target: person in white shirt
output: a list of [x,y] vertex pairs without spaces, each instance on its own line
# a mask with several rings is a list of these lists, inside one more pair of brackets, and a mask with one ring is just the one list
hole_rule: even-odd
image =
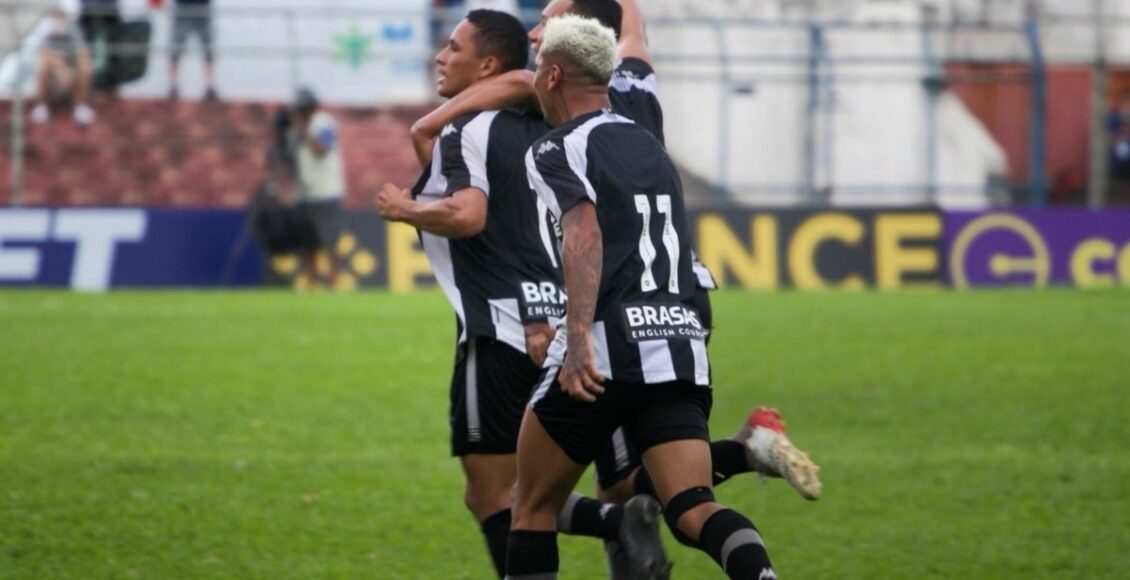
[[88,104],[93,70],[90,50],[79,27],[62,8],[52,8],[48,15],[50,28],[40,52],[39,65],[36,81],[35,105],[30,115],[34,123],[44,123],[50,119],[49,103],[70,100],[73,104],[73,116],[76,122],[85,125],[93,122],[96,115]]
[[334,252],[342,217],[341,201],[346,187],[340,138],[337,122],[331,114],[321,108],[315,93],[306,87],[297,91],[291,112],[292,129],[297,161],[295,197],[296,206],[309,227],[310,238],[303,252],[303,267],[308,281],[313,285],[320,279],[317,265],[319,251],[324,252],[329,265],[327,284],[333,289],[338,268]]

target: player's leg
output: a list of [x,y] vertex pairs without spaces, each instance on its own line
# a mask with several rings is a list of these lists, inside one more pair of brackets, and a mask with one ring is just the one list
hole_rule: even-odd
[[634,485],[637,475],[643,471],[639,451],[621,426],[616,429],[595,458],[595,468],[597,479],[597,499],[601,502],[619,504],[626,517],[623,534],[605,538],[604,544],[608,573],[611,580],[637,578],[636,554],[653,553],[656,560],[668,561],[658,530],[658,515],[662,513],[653,491],[637,494]]
[[555,578],[559,567],[556,533],[557,517],[586,466],[570,458],[546,431],[532,408],[526,412],[518,442],[518,475],[513,505],[513,519],[507,559],[507,577],[514,580]]
[[[552,368],[545,371],[523,425],[519,448],[519,477],[518,496],[523,494],[523,473],[532,482],[523,497],[537,497],[531,504],[544,508],[547,497],[551,499],[550,505],[562,504],[555,517],[558,531],[616,540],[624,545],[628,577],[663,578],[650,572],[657,571],[664,572],[669,568],[658,533],[659,511],[658,503],[648,497],[622,507],[579,496],[570,492],[580,471],[574,474],[564,467],[583,466],[591,462],[618,423],[618,402],[622,397],[618,389],[610,383],[606,383],[607,392],[594,403],[580,402],[565,394],[556,380],[557,368]],[[547,480],[538,479],[555,469],[569,473],[568,486],[562,495],[543,481],[557,481],[557,475]],[[537,464],[544,458],[531,455],[529,449],[553,448],[547,455],[550,465]],[[549,541],[535,535],[533,541],[549,546]],[[523,444],[527,445],[527,459],[523,459]],[[516,502],[515,514],[520,507]]]
[[516,479],[516,457],[517,437],[526,402],[539,375],[538,370],[524,353],[504,343],[487,338],[473,337],[458,346],[450,393],[450,417],[452,432],[452,454],[460,458],[465,477],[464,502],[480,526],[493,564],[500,577],[505,575],[506,549],[511,521],[510,501],[512,489]]
[[664,507],[666,521],[679,542],[701,549],[712,557],[731,578],[775,578],[772,566],[759,533],[747,518],[715,501],[712,488],[712,472],[707,423],[712,402],[710,390],[687,383],[678,382],[661,385],[650,385],[647,399],[642,402],[627,429],[643,450],[643,463],[650,474],[655,491]]
[[[720,485],[735,475],[751,472],[755,472],[765,476],[785,478],[805,499],[815,499],[821,494],[821,485],[818,477],[819,467],[811,461],[808,454],[795,447],[787,437],[783,420],[775,409],[756,406],[736,434],[727,439],[714,440],[711,444],[712,467],[714,486]],[[708,290],[699,288],[695,293],[694,302],[704,328],[708,330],[707,341],[708,345],[714,331],[711,301]],[[645,489],[650,485],[645,476],[635,487]]]
[[516,476],[516,465],[515,454],[469,454],[460,458],[465,477],[464,502],[478,524],[485,540],[492,563],[499,577],[505,576],[505,564],[508,535],[511,524],[510,495]]

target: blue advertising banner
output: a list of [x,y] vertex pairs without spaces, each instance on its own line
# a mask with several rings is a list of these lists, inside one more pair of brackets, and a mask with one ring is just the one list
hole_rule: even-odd
[[[1081,287],[1130,286],[1130,211],[1093,212],[1080,210],[949,212],[929,208],[880,210],[761,210],[728,208],[687,212],[698,254],[723,287],[750,289],[798,288],[805,289],[882,289],[1019,285],[1026,286],[1064,285]],[[138,208],[0,209],[0,285],[65,287],[87,291],[135,287],[195,287],[275,285],[310,286],[298,255],[266,255],[244,228],[244,212],[224,210],[158,210]],[[328,254],[318,259],[320,273],[330,259],[337,265],[336,286],[342,290],[370,287],[406,292],[436,284],[414,229],[403,224],[388,224],[372,211],[350,211],[345,214],[340,235]]]
[[988,286],[1032,286],[1065,285],[1081,287],[1107,287],[1130,284],[1130,211],[1045,210],[1041,211],[944,212],[948,283],[953,287]]
[[255,243],[246,237],[241,244],[245,214],[240,211],[206,210],[151,210],[136,208],[73,208],[63,209],[29,208],[0,210],[0,285],[68,287],[84,291],[103,291],[112,287],[192,287],[226,285],[260,285],[263,280],[262,254]]

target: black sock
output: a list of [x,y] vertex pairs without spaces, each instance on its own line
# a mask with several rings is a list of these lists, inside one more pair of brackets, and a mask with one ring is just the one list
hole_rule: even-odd
[[[724,508],[710,516],[705,523],[700,533],[700,544],[703,550],[719,564],[731,579],[763,578],[777,578],[761,538],[751,521],[744,516],[728,508]],[[724,555],[723,551],[724,547],[728,550]]]
[[481,524],[481,530],[485,538],[493,565],[499,577],[502,578],[506,576],[506,567],[507,547],[511,521],[511,512],[509,508],[495,513],[484,519]]
[[558,549],[555,531],[511,530],[509,537],[509,542],[507,558],[507,578],[520,579],[525,576],[542,575],[538,578],[555,577],[558,570]]
[[710,446],[713,469],[713,482],[715,486],[726,481],[735,475],[751,471],[745,456],[745,447],[743,443],[724,439],[712,442]]
[[607,540],[616,540],[623,517],[623,507],[614,504],[605,503],[573,493],[569,497],[557,519],[558,531],[568,534],[601,538]]
[[657,494],[649,475],[645,468],[641,467],[637,471],[633,483],[634,491],[636,495],[649,495],[657,498]]

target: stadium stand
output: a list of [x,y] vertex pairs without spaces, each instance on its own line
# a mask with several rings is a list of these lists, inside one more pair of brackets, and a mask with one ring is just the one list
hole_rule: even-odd
[[[85,128],[64,119],[28,129],[26,190],[21,202],[31,205],[82,205],[89,206],[140,205],[163,207],[243,207],[264,176],[264,157],[270,141],[270,121],[276,106],[262,103],[212,103],[118,100],[99,104],[100,122]],[[372,109],[350,109],[335,111],[341,121],[349,192],[344,203],[351,207],[366,207],[384,182],[411,183],[418,175],[408,135],[409,124],[422,114],[416,107]],[[9,133],[10,102],[0,103],[0,134]],[[10,164],[0,164],[0,183],[9,183]],[[0,204],[10,203],[10,187],[0,187]],[[9,142],[0,143],[0,157],[9,158]]]

